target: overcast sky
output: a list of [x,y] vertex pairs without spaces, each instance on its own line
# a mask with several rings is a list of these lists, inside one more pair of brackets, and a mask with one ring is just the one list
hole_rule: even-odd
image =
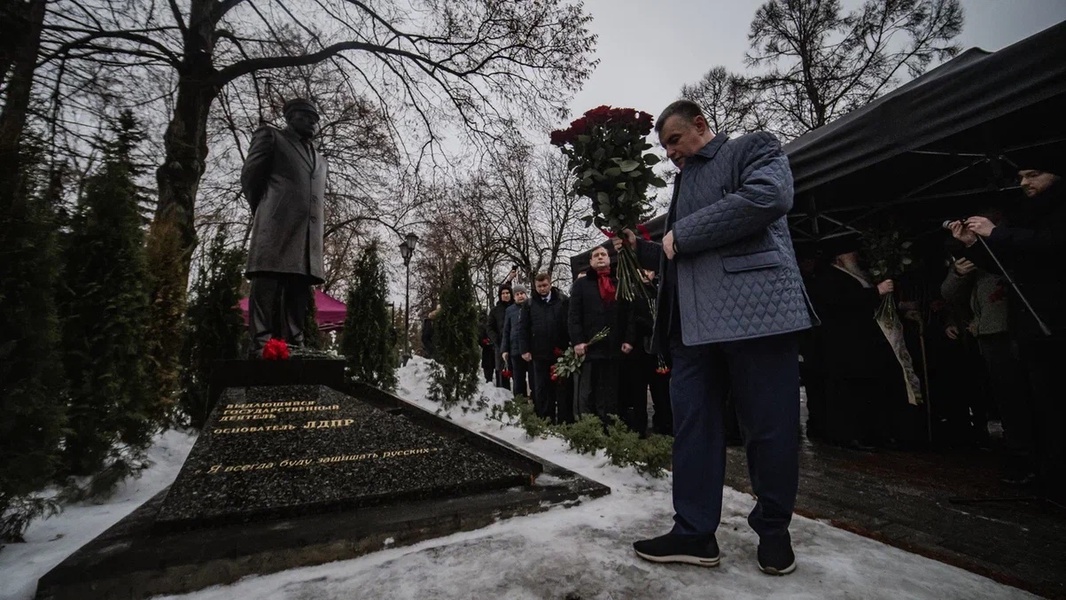
[[[596,55],[600,62],[582,91],[577,94],[570,106],[573,117],[602,104],[631,107],[655,114],[678,96],[682,84],[696,82],[711,66],[722,65],[734,71],[743,71],[743,56],[747,46],[747,34],[752,17],[762,0],[585,0],[585,8],[592,16],[591,31],[599,36]],[[1066,0],[962,0],[965,22],[958,42],[963,48],[978,47],[990,51],[1000,49],[1066,19]],[[842,0],[845,8],[860,5],[859,0]]]

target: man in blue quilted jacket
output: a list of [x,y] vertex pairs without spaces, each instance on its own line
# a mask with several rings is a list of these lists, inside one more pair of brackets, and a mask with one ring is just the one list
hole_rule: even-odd
[[731,394],[743,433],[751,482],[758,500],[747,521],[759,535],[758,566],[764,573],[782,575],[794,571],[796,564],[788,530],[798,487],[799,407],[798,332],[809,328],[816,320],[800,276],[785,216],[793,204],[793,182],[788,160],[774,136],[761,132],[732,139],[712,131],[697,105],[684,99],[667,106],[654,127],[669,157],[679,169],[661,245],[641,239],[627,231],[624,242],[634,245],[642,267],[657,269],[661,276],[653,335],[658,348],[668,348],[673,361],[670,391],[674,413],[673,482],[674,525],[670,533],[633,544],[638,556],[654,562],[676,562],[711,567],[719,565],[719,548],[714,534],[720,523],[725,465],[725,449],[721,405]]

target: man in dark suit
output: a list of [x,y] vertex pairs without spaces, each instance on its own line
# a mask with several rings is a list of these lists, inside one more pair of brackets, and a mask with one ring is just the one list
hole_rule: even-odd
[[250,354],[259,357],[265,344],[273,337],[298,347],[304,344],[304,326],[312,285],[323,283],[323,202],[327,173],[327,163],[311,143],[319,118],[317,108],[308,100],[292,99],[285,104],[283,112],[288,126],[281,130],[265,124],[255,132],[241,174],[242,188],[253,215],[252,230],[246,274],[251,281],[249,312]]
[[552,284],[550,274],[540,272],[535,278],[533,294],[526,304],[525,313],[521,322],[522,332],[518,339],[518,353],[532,366],[534,405],[537,415],[553,423],[574,421],[570,391],[559,382],[552,380],[552,368],[557,358],[568,345],[568,320],[569,298]]

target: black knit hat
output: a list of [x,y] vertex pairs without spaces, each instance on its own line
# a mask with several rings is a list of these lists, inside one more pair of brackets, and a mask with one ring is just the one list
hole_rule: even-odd
[[1029,170],[1035,170],[1062,176],[1066,175],[1066,171],[1063,167],[1063,156],[1060,148],[1045,146],[1015,151],[1005,157],[1020,171]]

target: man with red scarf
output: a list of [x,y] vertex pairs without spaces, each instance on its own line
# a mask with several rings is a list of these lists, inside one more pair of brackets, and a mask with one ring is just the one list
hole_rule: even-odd
[[[576,354],[585,358],[579,378],[575,412],[578,416],[593,412],[607,424],[608,415],[619,415],[618,400],[621,358],[633,351],[635,331],[631,323],[631,312],[628,303],[616,301],[617,279],[612,269],[608,250],[602,246],[593,249],[587,274],[575,281],[571,293],[569,312],[569,334]],[[609,335],[594,344],[587,343],[605,327],[609,328]]]

